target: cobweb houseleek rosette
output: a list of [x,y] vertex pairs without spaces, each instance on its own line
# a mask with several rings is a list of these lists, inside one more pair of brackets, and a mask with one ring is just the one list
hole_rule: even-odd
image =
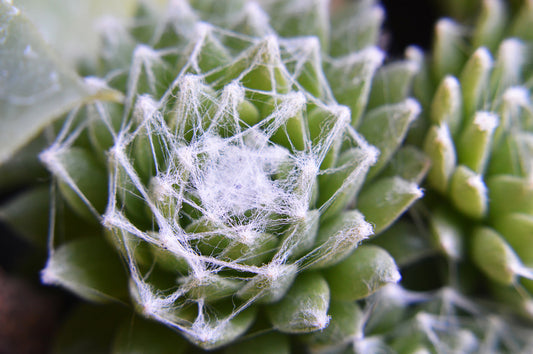
[[428,197],[434,201],[427,216],[436,247],[454,263],[470,259],[494,284],[495,290],[512,305],[521,308],[520,313],[530,313],[531,289],[531,252],[533,184],[532,156],[533,136],[531,94],[531,35],[527,28],[532,22],[533,7],[530,1],[523,1],[521,10],[512,16],[504,1],[485,1],[474,26],[469,29],[448,19],[437,22],[432,53],[415,81],[414,91],[426,109],[427,134],[423,143],[424,149],[433,162],[428,175]]
[[[48,263],[42,274],[43,281],[61,285],[92,301],[116,300],[133,303],[139,314],[178,330],[192,342],[206,349],[221,347],[243,335],[259,315],[258,330],[274,328],[281,335],[322,331],[338,310],[400,278],[393,258],[378,246],[358,246],[366,238],[387,228],[421,193],[417,185],[428,163],[417,149],[400,150],[403,155],[416,156],[416,169],[402,170],[396,153],[411,123],[421,110],[405,89],[418,68],[410,61],[380,70],[372,93],[369,85],[384,56],[372,45],[383,11],[371,3],[354,4],[361,25],[339,20],[342,30],[359,32],[358,41],[347,42],[346,37],[330,28],[323,8],[327,2],[268,2],[271,15],[252,2],[233,2],[222,7],[228,13],[219,11],[220,1],[172,2],[163,18],[142,5],[131,29],[109,22],[100,61],[85,68],[106,84],[125,93],[123,103],[94,102],[69,112],[55,143],[40,156],[57,180],[58,198],[88,221],[98,221],[106,230],[87,239],[53,234]],[[322,345],[339,345],[354,334],[350,330],[343,334],[319,334]],[[153,323],[141,321],[128,330],[151,333]],[[389,91],[387,81],[400,78],[403,84]],[[114,343],[119,349],[123,345],[121,332]]]

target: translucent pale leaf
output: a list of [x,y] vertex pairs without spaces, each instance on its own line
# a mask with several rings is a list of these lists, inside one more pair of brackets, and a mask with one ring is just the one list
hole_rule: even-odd
[[55,58],[37,31],[25,16],[17,9],[4,0],[0,4],[0,105],[2,113],[0,120],[0,164],[8,159],[16,150],[20,148],[31,139],[44,127],[70,108],[81,103],[97,93],[87,85],[71,70]]

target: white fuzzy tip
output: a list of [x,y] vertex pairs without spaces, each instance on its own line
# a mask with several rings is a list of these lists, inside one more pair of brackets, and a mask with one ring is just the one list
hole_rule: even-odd
[[489,50],[488,49],[484,47],[480,47],[474,52],[473,56],[480,67],[487,69],[491,68],[493,64],[493,60]]
[[474,122],[473,122],[481,131],[490,132],[494,131],[494,130],[498,125],[499,120],[497,115],[491,112],[481,111],[482,112],[477,112],[475,115]]
[[521,106],[527,106],[530,104],[529,93],[528,89],[524,87],[518,87],[514,86],[516,87],[511,87],[506,90],[503,95],[503,99],[507,102],[513,104]]

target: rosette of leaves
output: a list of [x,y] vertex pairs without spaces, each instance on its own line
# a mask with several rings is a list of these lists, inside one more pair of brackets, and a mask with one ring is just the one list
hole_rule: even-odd
[[[328,326],[331,319],[349,321],[357,300],[366,298],[384,285],[401,279],[395,261],[382,247],[360,243],[387,228],[423,193],[417,186],[429,166],[426,157],[414,147],[399,148],[410,125],[421,109],[416,101],[406,96],[419,65],[411,59],[380,67],[385,55],[375,46],[384,11],[369,0],[344,7],[330,19],[327,1],[189,1],[175,0],[162,12],[141,2],[136,15],[126,27],[110,19],[104,23],[100,60],[84,62],[80,72],[91,76],[82,83],[72,72],[68,73],[76,84],[102,94],[71,100],[54,114],[34,108],[30,99],[21,102],[30,107],[32,120],[42,112],[49,119],[75,105],[51,130],[57,139],[39,156],[53,175],[49,257],[41,278],[45,283],[61,285],[83,298],[97,302],[117,301],[130,304],[147,320],[109,311],[80,309],[68,324],[59,348],[68,352],[70,338],[92,333],[106,345],[112,340],[114,352],[184,349],[177,332],[203,349],[213,349],[240,341],[228,350],[245,350],[251,346],[278,353],[291,351],[292,334],[301,334],[301,345],[342,348],[352,342],[359,328],[352,326]],[[31,26],[5,0],[2,4],[2,33],[11,45],[4,55],[19,59],[28,47],[12,28],[26,33]],[[29,207],[39,192],[44,203],[49,195],[41,190],[32,190],[3,207],[3,215],[16,216],[13,226],[27,232],[25,220],[43,214]],[[7,104],[16,108],[16,99],[7,96]],[[36,57],[46,54],[44,49],[33,53]],[[30,40],[39,41],[34,32]]]
[[[427,126],[417,125],[411,138],[424,135],[424,141],[420,142],[432,163],[427,179],[428,228],[433,238],[434,244],[456,267],[471,261],[485,275],[498,297],[518,308],[521,313],[531,315],[530,307],[532,286],[531,280],[533,221],[533,148],[533,135],[531,95],[531,45],[532,35],[529,29],[533,23],[533,2],[524,0],[519,11],[512,12],[504,1],[488,0],[482,2],[482,9],[471,26],[457,23],[450,19],[440,20],[436,26],[432,53],[423,63],[424,68],[415,80],[415,94],[425,108]],[[469,289],[476,289],[476,277],[468,279]]]

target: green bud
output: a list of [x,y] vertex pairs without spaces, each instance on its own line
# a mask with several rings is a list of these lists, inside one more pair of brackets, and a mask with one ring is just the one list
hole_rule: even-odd
[[462,117],[462,94],[459,82],[454,76],[446,76],[439,85],[431,103],[430,114],[431,120],[433,124],[440,125],[446,122],[451,134],[455,136],[461,125]]
[[504,32],[507,18],[506,7],[502,1],[498,0],[486,0],[482,2],[482,7],[480,15],[479,14],[473,35],[472,41],[474,48],[485,46],[491,50],[495,50]]
[[469,124],[474,117],[474,113],[479,109],[481,103],[484,98],[484,93],[489,81],[493,63],[492,57],[489,51],[485,48],[481,47],[474,52],[465,65],[460,76],[460,81],[463,94],[464,120],[464,124]]
[[473,121],[463,130],[461,135],[457,144],[457,150],[459,163],[464,165],[479,174],[483,174],[490,154],[492,140],[492,136],[498,124],[498,117],[492,113],[486,112],[476,112]]
[[520,260],[513,250],[497,232],[487,227],[479,227],[474,230],[472,237],[472,246],[471,250],[473,260],[478,267],[488,276],[492,279],[502,284],[511,284],[516,283],[517,271],[521,266]]
[[428,181],[431,186],[442,194],[446,194],[447,192],[450,178],[456,167],[456,154],[454,145],[447,124],[443,124],[439,126],[432,126],[427,135],[424,145],[424,150],[433,163],[428,174]]
[[460,165],[456,169],[452,176],[450,184],[450,198],[456,207],[467,216],[477,219],[481,219],[486,215],[488,208],[488,203],[487,188],[481,176],[477,174],[466,166]]
[[446,75],[458,75],[465,61],[465,56],[463,48],[464,44],[464,29],[458,24],[449,19],[442,19],[437,22],[435,29],[435,36],[433,40],[433,46],[432,55],[434,72],[433,75],[436,82],[440,82]]

